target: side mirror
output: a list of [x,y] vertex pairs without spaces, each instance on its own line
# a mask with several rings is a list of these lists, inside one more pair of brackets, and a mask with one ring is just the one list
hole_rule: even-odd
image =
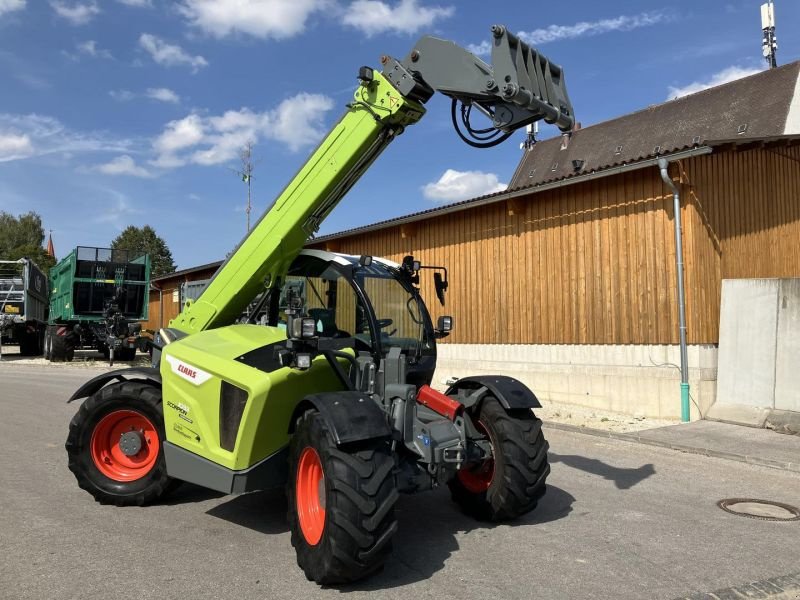
[[434,275],[434,279],[436,294],[439,301],[442,306],[446,305],[445,304],[445,293],[447,290],[449,285],[447,280],[443,278],[441,273],[435,271]]
[[447,337],[452,330],[453,326],[453,316],[441,316],[438,318],[437,327],[435,330],[435,337],[439,339]]

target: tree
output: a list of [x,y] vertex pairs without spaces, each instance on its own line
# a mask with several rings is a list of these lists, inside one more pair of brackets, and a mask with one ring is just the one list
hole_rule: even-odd
[[48,255],[43,246],[45,234],[40,215],[34,212],[30,212],[16,216],[0,211],[0,260],[16,260],[24,257],[32,259],[46,274],[56,262],[54,258]]
[[151,265],[151,277],[157,277],[174,272],[176,268],[171,252],[163,238],[157,235],[154,229],[148,225],[140,228],[130,225],[111,242],[111,249],[121,249],[145,252],[150,255]]

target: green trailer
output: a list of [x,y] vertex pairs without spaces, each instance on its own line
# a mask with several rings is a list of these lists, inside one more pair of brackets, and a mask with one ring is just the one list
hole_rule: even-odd
[[135,356],[141,330],[141,322],[148,318],[148,294],[150,278],[150,258],[145,252],[79,246],[50,270],[50,289],[49,322],[45,336],[44,346],[45,356],[52,361],[72,361],[76,347],[87,347],[96,349],[112,359],[132,360]]

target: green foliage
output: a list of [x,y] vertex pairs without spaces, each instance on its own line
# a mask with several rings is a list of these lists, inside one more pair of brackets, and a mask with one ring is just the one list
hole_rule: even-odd
[[17,217],[8,213],[0,211],[0,260],[14,260],[25,257],[33,260],[46,274],[56,261],[48,255],[42,245],[44,241],[45,234],[40,215],[34,212],[25,213]]
[[149,253],[151,262],[151,274],[154,278],[174,272],[176,268],[171,252],[166,243],[155,231],[151,226],[138,227],[130,225],[111,242],[111,248],[139,251]]

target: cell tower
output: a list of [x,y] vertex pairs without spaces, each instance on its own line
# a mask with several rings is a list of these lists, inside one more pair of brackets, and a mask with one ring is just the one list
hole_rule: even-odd
[[772,69],[777,67],[776,53],[777,49],[777,41],[775,33],[775,20],[774,5],[772,0],[768,0],[767,2],[761,5],[761,16],[763,37],[762,40],[762,52],[765,59]]

